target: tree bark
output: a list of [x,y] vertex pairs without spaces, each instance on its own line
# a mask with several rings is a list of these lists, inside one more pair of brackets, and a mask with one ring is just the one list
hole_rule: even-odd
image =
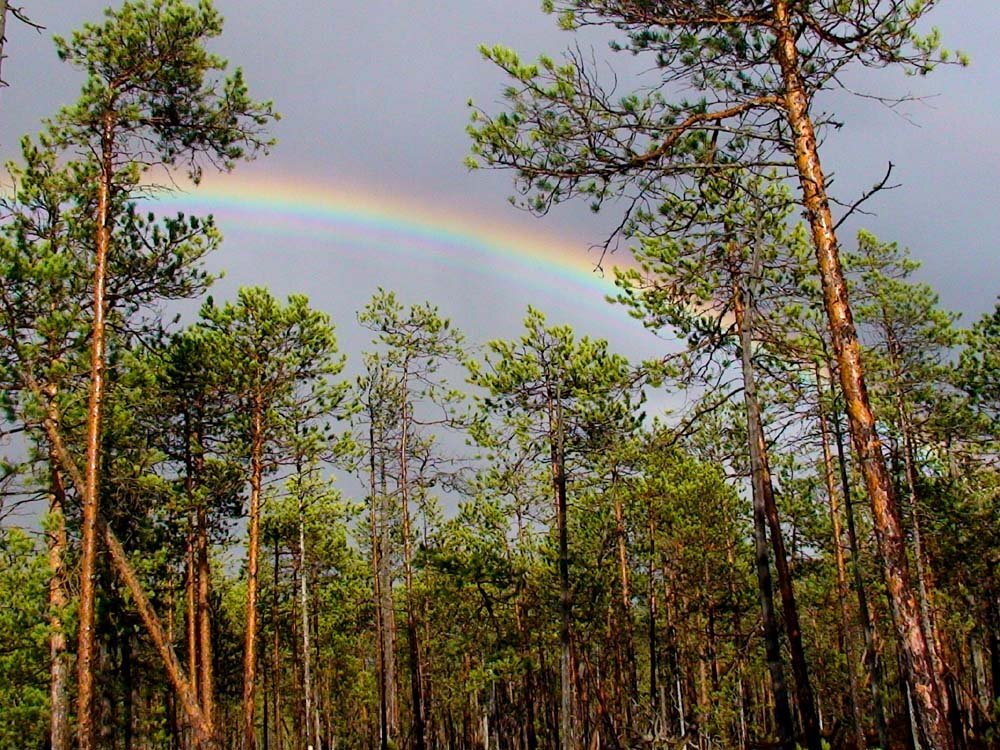
[[189,675],[196,693],[200,696],[201,692],[198,683],[199,644],[198,633],[199,628],[196,591],[198,587],[195,553],[195,542],[194,515],[192,513],[186,541],[185,560],[186,569],[185,582],[185,640],[187,663],[187,674]]
[[[194,691],[173,649],[173,595],[171,591],[168,607],[168,629],[166,633],[122,547],[110,528],[97,516],[97,527],[108,549],[113,567],[133,598],[138,611],[148,634],[167,671],[169,681],[180,700],[201,746],[207,750],[213,747],[214,739],[201,711]],[[66,449],[58,429],[58,421],[47,415],[43,425],[50,444],[50,449],[62,470],[68,477],[80,495],[85,485],[84,476]],[[41,390],[33,380],[29,385],[35,393],[40,394]]]
[[117,539],[106,525],[101,523],[103,537],[110,554],[113,565],[135,601],[136,608],[166,669],[169,680],[187,715],[199,746],[206,749],[213,747],[214,739],[201,711],[195,690],[185,674],[173,648],[170,640],[164,632],[157,616],[143,590],[141,584],[124,551]]
[[406,605],[406,621],[410,672],[414,750],[426,750],[426,735],[422,673],[415,598],[413,588],[412,553],[412,534],[409,504],[408,469],[408,447],[407,443],[409,435],[408,394],[408,373],[404,370],[400,385],[401,409],[400,422],[399,469],[403,540],[404,574]]
[[[254,394],[251,418],[251,465],[248,533],[246,623],[243,669],[242,711],[244,750],[256,750],[256,736],[254,716],[257,661],[258,570],[260,545],[260,508],[263,468],[264,437],[263,432],[263,407],[260,394]],[[275,716],[275,725],[280,720]]]
[[93,710],[94,688],[96,574],[100,479],[102,420],[105,394],[106,306],[107,257],[110,249],[111,227],[111,194],[114,172],[112,158],[116,117],[109,111],[102,117],[100,143],[101,158],[95,215],[95,249],[93,278],[89,389],[86,422],[84,480],[82,498],[80,589],[77,660],[77,730],[79,750],[96,750]]
[[8,0],[0,0],[0,87],[6,85],[2,77],[2,64],[5,58],[4,52],[6,41],[6,25],[9,6]]
[[386,750],[395,745],[398,732],[398,704],[396,698],[395,638],[395,613],[393,608],[389,530],[389,511],[385,480],[384,461],[379,461],[376,433],[376,410],[374,404],[369,404],[369,430],[370,514],[374,599],[376,624],[379,702],[379,748]]
[[307,746],[310,750],[313,746],[309,739],[313,726],[313,696],[310,633],[310,622],[308,600],[308,574],[305,533],[305,509],[304,500],[300,496],[299,509],[299,525],[298,534],[300,569],[300,607],[302,632],[303,686],[304,710],[305,715],[304,730],[307,740]]
[[634,621],[632,607],[632,597],[627,549],[627,540],[623,507],[621,498],[618,492],[614,492],[614,509],[615,517],[621,603],[620,614],[622,634],[619,642],[624,655],[627,683],[623,710],[627,731],[631,730],[632,704],[638,701],[638,683],[634,636]]
[[377,509],[379,501],[376,482],[376,468],[375,413],[374,404],[369,404],[369,470],[370,491],[369,502],[374,609],[376,629],[376,662],[379,705],[379,750],[389,750],[387,677],[386,672],[386,631],[382,600],[381,551],[380,514]]
[[60,470],[55,455],[49,453],[50,473],[49,515],[47,521],[48,560],[50,576],[48,590],[50,638],[50,750],[70,750],[68,676],[69,670],[66,635],[64,629],[63,617],[70,600],[66,587],[65,554],[68,544],[65,516],[65,491]]
[[[795,746],[794,725],[783,672],[779,634],[773,599],[773,587],[770,570],[767,531],[769,516],[768,505],[774,503],[769,471],[766,461],[766,451],[752,358],[752,343],[753,307],[749,306],[749,313],[745,312],[744,290],[738,281],[733,288],[734,311],[742,358],[741,365],[749,447],[753,508],[754,538],[759,601],[762,613],[762,626],[765,645],[765,654],[774,694],[774,715],[780,746],[789,750]],[[785,553],[782,545],[775,547],[775,552]],[[775,538],[774,529],[772,525],[772,544]]]
[[[840,479],[843,496],[848,541],[853,563],[853,582],[858,602],[858,612],[864,638],[865,652],[863,661],[869,674],[869,683],[872,699],[872,712],[875,718],[879,747],[888,748],[888,731],[882,699],[884,682],[879,658],[875,642],[874,622],[869,608],[867,596],[861,571],[860,552],[854,515],[846,453],[839,413],[835,406],[832,415],[832,424],[837,452]],[[829,387],[832,404],[836,404],[836,389],[831,376]]]
[[823,403],[824,396],[820,369],[817,365],[815,370],[817,386],[817,402],[823,458],[824,480],[828,498],[833,535],[833,543],[836,567],[838,597],[840,601],[842,635],[848,672],[850,709],[854,724],[856,742],[859,750],[863,750],[866,746],[856,667],[854,661],[851,631],[851,618],[848,606],[848,589],[845,560],[842,543],[842,531],[837,491],[836,491],[826,412]]
[[773,30],[776,37],[775,53],[784,87],[785,110],[794,140],[795,161],[816,251],[825,305],[856,452],[872,506],[874,525],[884,568],[895,628],[905,656],[905,669],[912,691],[921,732],[926,743],[937,750],[952,750],[953,744],[948,720],[947,698],[937,686],[926,639],[922,630],[905,549],[899,506],[886,468],[866,387],[859,345],[838,250],[834,222],[831,213],[813,125],[809,112],[809,99],[803,83],[789,0],[775,0]]
[[548,407],[549,415],[550,447],[553,483],[556,505],[558,544],[558,568],[560,592],[560,700],[559,750],[576,750],[575,735],[571,641],[572,600],[569,579],[568,532],[567,525],[567,487],[565,471],[565,456],[561,400],[562,395],[558,387],[553,400],[550,394]]
[[198,579],[197,600],[198,622],[199,629],[198,636],[198,665],[199,673],[197,682],[200,690],[200,703],[206,722],[213,733],[215,708],[214,693],[214,674],[211,621],[211,572],[209,556],[208,523],[206,508],[202,504],[197,510],[196,558]]
[[280,634],[278,617],[279,603],[280,548],[277,534],[274,540],[273,554],[272,585],[272,653],[271,676],[272,698],[272,720],[275,749],[281,750],[283,743],[283,726],[281,706],[281,667]]

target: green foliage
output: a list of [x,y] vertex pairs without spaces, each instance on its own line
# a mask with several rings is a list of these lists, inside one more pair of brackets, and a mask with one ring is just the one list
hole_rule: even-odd
[[975,408],[992,422],[994,435],[1000,433],[1000,359],[1000,301],[992,312],[986,314],[965,334],[964,347],[958,363],[957,376],[959,385],[970,397]]
[[0,645],[0,748],[36,747],[44,742],[48,726],[48,615],[47,592],[48,580],[46,560],[30,537],[20,529],[0,527]]
[[309,307],[307,297],[292,294],[284,305],[262,287],[240,289],[236,301],[217,307],[211,299],[202,306],[201,319],[191,333],[201,340],[202,354],[216,371],[228,373],[225,387],[232,402],[232,434],[237,454],[249,446],[255,427],[251,422],[255,407],[262,409],[261,440],[270,454],[271,468],[287,458],[290,447],[299,439],[327,441],[332,437],[331,417],[337,413],[345,399],[347,385],[333,380],[343,370],[346,359],[339,355],[336,338],[328,315]]
[[113,142],[101,145],[132,156],[138,161],[126,162],[119,173],[128,183],[140,169],[183,162],[196,183],[202,174],[201,156],[228,171],[238,159],[250,158],[273,142],[266,137],[266,125],[276,117],[271,104],[251,100],[240,69],[224,79],[219,78],[227,62],[206,50],[205,43],[222,33],[222,19],[210,1],[204,0],[196,7],[179,0],[140,0],[106,11],[104,24],[87,24],[68,38],[56,37],[58,56],[88,74],[78,103],[61,111],[53,121],[53,134],[57,143],[78,149],[111,138]]
[[599,448],[636,426],[641,418],[637,413],[639,398],[635,393],[633,372],[626,358],[609,352],[607,342],[583,337],[577,341],[568,326],[547,326],[543,313],[529,307],[524,323],[526,333],[517,341],[490,341],[485,361],[468,361],[470,383],[488,391],[479,401],[483,416],[494,414],[507,426],[502,432],[492,432],[486,420],[481,420],[473,427],[473,436],[485,447],[501,447],[515,440],[534,458],[546,461],[556,437],[556,420],[563,424],[566,455],[579,456],[588,450],[595,454]]

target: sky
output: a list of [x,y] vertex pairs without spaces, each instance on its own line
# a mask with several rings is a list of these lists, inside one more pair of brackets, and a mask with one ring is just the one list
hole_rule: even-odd
[[[543,51],[555,55],[575,40],[540,10],[540,0],[364,0],[276,2],[216,0],[227,27],[212,47],[244,70],[253,96],[272,100],[284,117],[273,129],[279,143],[268,156],[222,177],[211,176],[198,194],[169,198],[165,207],[215,213],[227,240],[209,265],[226,273],[213,295],[229,298],[240,285],[266,284],[278,295],[301,291],[334,317],[345,351],[359,352],[368,337],[355,323],[356,312],[379,286],[397,291],[404,302],[432,301],[476,342],[517,335],[528,303],[583,333],[610,339],[612,348],[635,357],[657,356],[668,346],[602,299],[608,284],[591,270],[598,256],[587,248],[603,239],[620,218],[612,211],[593,216],[583,204],[564,205],[540,219],[509,206],[510,174],[466,169],[468,100],[496,112],[505,78],[476,51],[480,43],[503,43],[530,58]],[[859,226],[907,246],[924,265],[919,277],[937,287],[945,306],[962,312],[968,324],[992,307],[1000,288],[1000,265],[995,261],[1000,230],[1000,149],[996,123],[1000,122],[1000,61],[992,39],[1000,25],[1000,5],[993,0],[943,0],[929,21],[940,27],[947,45],[971,55],[970,69],[945,68],[922,80],[876,70],[850,76],[847,83],[865,93],[913,94],[921,98],[893,111],[869,98],[838,93],[822,101],[845,125],[828,135],[821,152],[839,198],[848,204],[882,176],[889,160],[902,187],[880,195],[867,206],[878,214],[847,223],[840,237],[846,247]],[[40,34],[11,22],[3,72],[10,86],[0,92],[0,159],[16,158],[19,136],[39,130],[39,120],[76,99],[82,77],[57,59],[50,39],[99,18],[108,0],[30,0],[24,9],[47,29]],[[632,64],[607,50],[607,39],[592,34],[578,41],[613,64]]]

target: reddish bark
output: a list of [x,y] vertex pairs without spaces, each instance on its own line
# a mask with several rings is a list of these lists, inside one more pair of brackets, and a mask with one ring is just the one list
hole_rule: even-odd
[[[251,465],[248,534],[246,620],[243,672],[243,690],[242,697],[244,750],[255,750],[257,744],[254,718],[257,662],[258,609],[257,605],[260,540],[260,506],[263,472],[264,437],[263,432],[263,409],[261,398],[257,395],[252,406]],[[275,716],[276,725],[279,719]]]
[[105,389],[106,279],[111,230],[110,204],[114,172],[112,159],[115,117],[110,111],[103,116],[101,126],[101,159],[95,216],[95,248],[93,282],[93,318],[91,326],[90,373],[85,444],[85,460],[82,502],[79,623],[77,657],[78,692],[77,701],[77,729],[79,750],[95,750],[93,705],[94,697],[95,621],[95,584],[97,553],[97,527],[99,510],[101,433]]
[[838,250],[834,222],[831,213],[813,125],[809,112],[809,99],[803,83],[789,0],[775,0],[773,30],[776,36],[775,53],[784,85],[784,105],[794,141],[795,160],[818,261],[825,305],[855,449],[872,506],[874,525],[891,604],[894,625],[904,656],[904,665],[913,695],[921,734],[926,744],[936,750],[951,750],[953,742],[947,718],[947,700],[937,686],[926,639],[922,629],[903,538],[900,510],[884,460],[866,387],[859,345]]

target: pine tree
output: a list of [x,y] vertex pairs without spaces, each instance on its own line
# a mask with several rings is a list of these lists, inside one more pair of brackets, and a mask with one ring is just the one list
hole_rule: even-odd
[[217,307],[210,301],[202,307],[199,331],[214,367],[231,374],[227,386],[233,404],[230,452],[249,463],[249,489],[242,703],[242,734],[245,749],[254,750],[257,737],[255,719],[258,658],[258,608],[261,508],[265,477],[295,457],[289,448],[309,434],[316,440],[327,433],[327,423],[345,396],[344,386],[331,381],[344,367],[344,359],[337,356],[337,343],[328,315],[311,309],[303,295],[291,295],[284,306],[263,288],[243,288],[236,302]]
[[51,123],[51,143],[68,151],[93,154],[93,163],[86,164],[92,181],[86,199],[93,217],[92,303],[90,325],[90,371],[82,494],[83,510],[79,636],[77,654],[78,691],[77,718],[80,750],[94,748],[93,693],[95,576],[100,500],[101,424],[106,394],[106,346],[109,278],[115,273],[117,247],[112,239],[124,201],[147,190],[140,186],[140,174],[154,167],[170,168],[183,163],[194,182],[200,177],[204,160],[229,170],[238,159],[251,156],[268,144],[261,131],[273,117],[270,105],[251,101],[240,71],[221,81],[216,75],[226,66],[222,59],[206,51],[203,43],[221,33],[221,18],[209,2],[194,8],[176,0],[127,3],[116,11],[108,11],[104,24],[89,24],[68,39],[55,39],[60,58],[88,74],[78,103],[60,111]]
[[[840,86],[840,71],[849,66],[883,67],[892,65],[921,75],[948,58],[935,31],[921,37],[916,27],[937,2],[826,3],[785,1],[728,3],[579,0],[546,0],[545,9],[559,12],[562,27],[610,26],[626,36],[615,48],[653,57],[653,79],[635,93],[620,97],[588,63],[582,53],[570,53],[562,65],[545,56],[535,65],[523,63],[513,51],[502,47],[484,48],[483,53],[514,81],[504,92],[511,110],[493,117],[477,109],[470,130],[474,143],[471,164],[514,169],[527,206],[543,214],[552,204],[578,196],[597,206],[624,197],[626,217],[616,225],[627,228],[635,212],[656,212],[656,203],[685,185],[699,186],[705,175],[725,176],[735,167],[759,169],[777,165],[797,181],[812,236],[823,297],[854,444],[872,507],[894,622],[925,743],[944,750],[954,746],[947,720],[948,699],[936,686],[927,641],[922,632],[897,500],[882,453],[840,257],[826,174],[821,164],[818,133],[827,122],[812,106],[816,93]],[[692,95],[667,98],[675,88]]]
[[526,449],[531,460],[547,463],[551,474],[551,487],[557,537],[560,626],[560,697],[558,746],[564,750],[580,747],[578,702],[573,691],[577,667],[573,658],[573,590],[570,578],[570,555],[568,533],[569,494],[575,465],[587,449],[602,445],[603,436],[637,419],[631,393],[632,373],[626,359],[608,352],[607,343],[584,338],[577,342],[568,326],[546,327],[544,315],[530,307],[525,322],[526,333],[518,342],[491,341],[485,363],[470,362],[470,382],[488,391],[482,402],[486,414],[496,413],[502,426],[499,433],[478,429],[477,439],[488,448],[515,441]]
[[[460,394],[449,387],[441,369],[462,360],[463,335],[430,304],[414,305],[406,310],[393,293],[381,289],[358,315],[360,323],[375,334],[375,342],[384,351],[367,357],[369,376],[369,405],[375,406],[370,397],[377,394],[389,414],[369,415],[369,427],[385,438],[390,430],[392,456],[376,457],[373,437],[370,460],[372,468],[379,464],[382,472],[395,466],[395,492],[398,496],[401,526],[403,575],[410,684],[413,741],[415,750],[426,750],[430,717],[426,696],[426,677],[419,631],[420,619],[414,584],[414,537],[411,504],[444,475],[430,428],[457,427]],[[382,577],[376,589],[384,599],[380,602],[383,649],[388,649],[392,641],[393,619],[384,606],[391,591],[386,570],[381,570]],[[376,479],[374,469],[370,477],[372,504],[376,502]],[[383,535],[379,553],[381,566],[388,565]],[[389,724],[382,727],[382,743],[389,742]],[[381,496],[386,494],[384,481],[380,478]],[[387,416],[396,420],[395,426],[384,422]],[[389,659],[383,655],[383,671]],[[387,533],[384,527],[372,534]],[[388,683],[381,689],[390,690]]]

